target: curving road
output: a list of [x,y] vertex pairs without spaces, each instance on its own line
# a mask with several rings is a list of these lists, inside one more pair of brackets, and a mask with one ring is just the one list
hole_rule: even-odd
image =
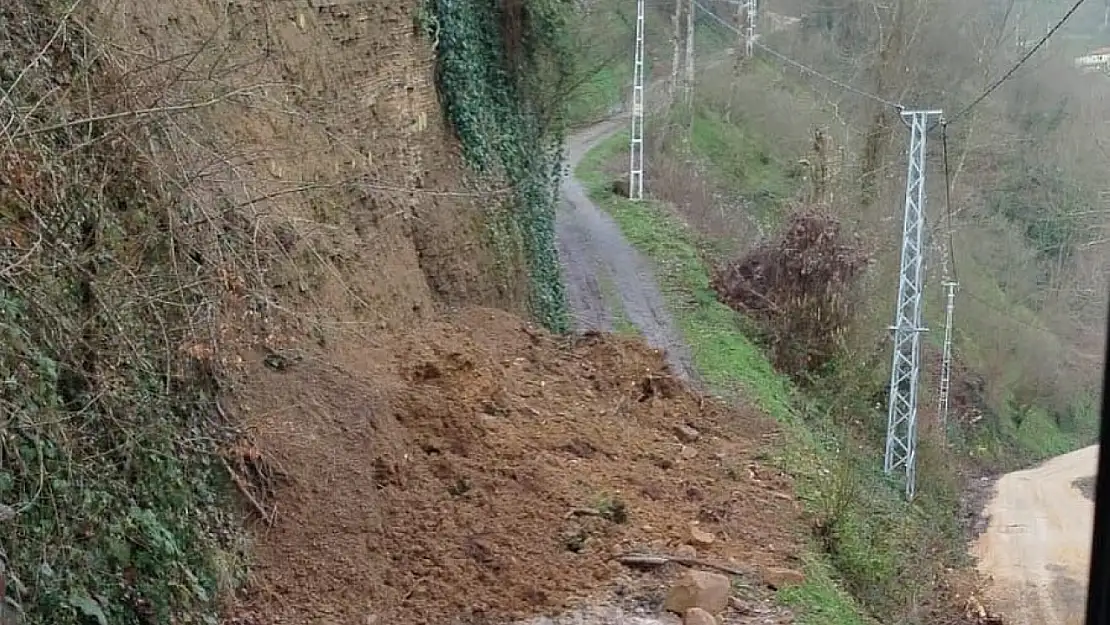
[[1082,625],[1084,616],[1090,548],[1093,526],[1093,502],[1073,484],[1077,479],[1091,477],[1096,473],[1098,446],[1092,446],[1053,459],[1038,467],[1005,475],[998,481],[995,494],[985,511],[990,523],[973,547],[973,555],[978,558],[980,572],[991,579],[986,598],[992,608],[1003,615],[1008,625]]
[[[617,223],[591,201],[583,184],[574,175],[575,170],[588,151],[628,126],[628,117],[619,115],[578,131],[567,139],[566,172],[561,185],[561,198],[556,217],[557,246],[567,291],[568,302],[577,330],[613,331],[617,318],[624,318],[637,328],[651,346],[665,351],[672,370],[687,380],[696,380],[688,348],[667,307],[666,301],[656,282],[652,264],[625,239]],[[648,94],[661,88],[663,83],[658,81],[645,87]]]
[[[613,331],[617,318],[625,318],[637,328],[651,346],[665,351],[672,370],[690,382],[697,380],[688,347],[667,308],[666,301],[656,282],[652,263],[627,242],[615,221],[590,200],[584,185],[574,176],[575,169],[590,150],[628,126],[629,120],[626,114],[619,114],[573,133],[567,140],[565,173],[560,189],[562,197],[557,211],[556,222],[557,245],[571,313],[579,330]],[[656,94],[666,86],[662,78],[645,85],[645,99],[649,113],[665,100]],[[735,52],[732,48],[724,50],[703,66],[702,71],[717,66],[731,59]]]
[[[569,306],[578,330],[613,331],[616,319],[625,318],[638,329],[651,346],[665,350],[672,369],[687,380],[697,381],[689,350],[667,308],[665,299],[655,282],[652,264],[626,241],[617,224],[590,200],[584,186],[574,175],[574,171],[586,153],[627,126],[629,121],[626,115],[617,115],[574,133],[567,140],[566,173],[561,185],[562,200],[558,208],[556,221],[557,243]],[[661,78],[645,85],[645,98],[650,112],[666,100],[657,94],[666,84]],[[765,12],[771,23],[770,32],[796,27],[801,19],[771,12]],[[734,59],[736,50],[729,48],[720,51],[700,68],[701,72]]]

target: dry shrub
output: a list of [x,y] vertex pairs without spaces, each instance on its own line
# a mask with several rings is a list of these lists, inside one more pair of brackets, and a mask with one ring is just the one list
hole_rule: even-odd
[[847,241],[836,219],[818,210],[806,209],[792,213],[779,239],[763,245],[719,269],[713,279],[712,286],[722,302],[759,322],[777,368],[801,380],[805,380],[831,363],[856,314],[855,293],[858,279],[870,259],[856,240]]

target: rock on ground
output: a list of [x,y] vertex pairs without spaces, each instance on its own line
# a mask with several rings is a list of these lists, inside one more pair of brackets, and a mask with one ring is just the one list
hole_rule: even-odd
[[727,576],[720,574],[694,570],[689,570],[673,585],[667,596],[664,607],[668,611],[683,615],[692,608],[700,608],[712,614],[717,614],[722,612],[728,607],[731,582]]

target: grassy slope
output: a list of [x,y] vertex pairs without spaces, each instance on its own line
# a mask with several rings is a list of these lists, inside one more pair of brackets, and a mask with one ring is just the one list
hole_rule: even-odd
[[779,162],[768,147],[769,141],[763,137],[747,132],[739,126],[730,122],[718,112],[706,107],[700,107],[692,125],[691,144],[694,153],[704,165],[714,181],[734,190],[747,200],[758,221],[766,226],[772,225],[778,216],[778,201],[793,194],[792,182],[786,174],[784,163]]
[[[1019,416],[1003,397],[997,418],[971,432],[952,431],[953,443],[974,462],[989,469],[1011,469],[1031,464],[1093,443],[1097,436],[1096,399],[1086,395],[1077,395],[1070,400],[1071,423],[1059,424],[1044,406],[1033,406]],[[750,207],[764,226],[774,228],[779,200],[792,194],[792,181],[785,173],[786,161],[774,153],[771,140],[709,109],[702,109],[694,120],[691,147],[713,180],[751,200]],[[1045,351],[1063,349],[1058,340],[1046,330],[1040,330],[1041,324],[1035,312],[1008,297],[998,286],[995,270],[968,255],[959,257],[960,279],[966,290],[960,296],[956,343],[960,358],[974,371],[991,371],[991,353],[987,348],[1000,331],[1010,333],[1014,342],[1045,341]],[[1030,364],[1019,356],[995,373],[992,380],[1006,396],[1014,395],[1022,383],[1020,372]],[[926,309],[927,321],[934,327],[941,326],[944,306],[938,289],[930,289]],[[927,337],[939,350],[942,335],[938,332]]]

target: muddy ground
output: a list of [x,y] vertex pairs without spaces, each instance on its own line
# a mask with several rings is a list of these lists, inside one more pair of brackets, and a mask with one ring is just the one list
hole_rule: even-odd
[[756,588],[768,570],[798,568],[799,514],[788,478],[758,461],[759,451],[776,442],[776,428],[764,416],[710,401],[692,392],[670,371],[661,354],[637,340],[590,334],[571,341],[551,336],[504,312],[470,308],[411,332],[384,338],[375,350],[346,353],[342,361],[324,364],[309,357],[261,382],[273,407],[250,418],[255,445],[248,457],[266,460],[269,475],[282,476],[272,498],[262,505],[274,518],[259,522],[253,592],[238,612],[243,619],[255,614],[263,623],[356,622],[370,616],[397,623],[448,623],[454,619],[505,620],[561,611],[588,597],[634,587],[642,575],[658,593],[661,579],[629,571],[611,558],[630,549],[674,553],[697,541],[693,526],[713,536],[694,545],[699,555],[751,571],[747,582]]

